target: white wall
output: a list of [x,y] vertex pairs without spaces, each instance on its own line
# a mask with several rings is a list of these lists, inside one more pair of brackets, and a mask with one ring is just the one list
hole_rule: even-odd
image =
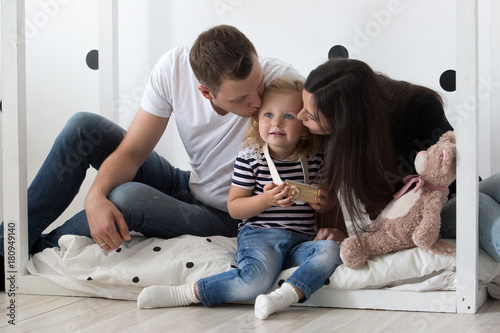
[[[374,0],[370,1],[322,0],[301,1],[297,0],[252,0],[168,1],[155,0],[148,1],[149,7],[145,23],[151,32],[137,41],[147,39],[147,59],[141,53],[139,70],[144,74],[144,68],[151,68],[164,51],[178,45],[190,45],[201,31],[218,24],[232,24],[244,32],[254,43],[260,54],[279,58],[292,64],[306,76],[310,71],[326,59],[328,50],[334,45],[341,44],[347,48],[351,57],[368,62],[375,70],[383,72],[395,78],[413,82],[431,87],[442,94],[446,103],[445,108],[450,121],[455,128],[468,119],[468,114],[455,106],[455,92],[446,92],[439,86],[439,77],[445,71],[456,67],[456,43],[455,0],[434,1],[430,0]],[[484,177],[490,175],[490,143],[489,78],[489,1],[481,1],[479,14],[481,58],[480,77],[481,94],[480,103],[479,173]],[[184,152],[167,150],[157,147],[158,151],[178,165],[186,167]],[[169,131],[162,141],[175,142],[175,131]],[[134,57],[133,44],[127,43],[123,48],[131,47],[130,52],[122,52]]]
[[[434,88],[445,97],[447,114],[454,127],[467,120],[467,114],[455,107],[455,92],[446,92],[439,86],[439,77],[444,71],[455,68],[456,61],[455,46],[455,0],[351,0],[169,0],[120,0],[119,4],[120,90],[119,124],[127,128],[139,105],[149,72],[163,52],[177,45],[190,45],[201,31],[218,24],[231,24],[243,31],[253,42],[261,55],[276,57],[293,64],[305,77],[314,68],[327,59],[327,54],[332,45],[341,44],[348,48],[351,57],[368,62],[375,70],[384,72],[395,78],[407,80]],[[98,72],[86,67],[85,57],[90,50],[98,48],[97,24],[97,0],[38,0],[26,2],[27,31],[28,149],[28,183],[32,180],[48,152],[56,136],[72,113],[82,110],[98,113]],[[482,176],[490,175],[490,159],[489,88],[483,84],[481,97],[479,171]],[[175,130],[175,123],[171,122],[157,150],[177,166],[187,168],[186,156]],[[482,37],[489,36],[489,0],[480,2],[480,32],[481,82],[489,82],[489,40]],[[95,173],[91,172],[90,176],[75,203],[60,221],[82,208],[82,200]]]
[[[86,55],[91,49],[98,49],[97,0],[39,0],[26,2],[26,43],[27,82],[28,184],[32,181],[48,153],[56,137],[71,115],[79,111],[98,112],[98,71],[92,70],[86,65]],[[60,222],[65,220],[83,208],[83,193],[87,192],[95,172],[91,170],[88,179],[84,184],[77,199],[66,213],[61,217]]]

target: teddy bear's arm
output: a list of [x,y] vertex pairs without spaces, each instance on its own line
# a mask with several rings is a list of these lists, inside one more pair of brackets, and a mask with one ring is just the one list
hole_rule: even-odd
[[437,240],[439,236],[441,221],[440,212],[441,214],[442,206],[441,200],[442,192],[434,191],[423,194],[421,198],[423,201],[422,218],[419,224],[415,229],[412,236],[413,241],[417,247],[430,248]]

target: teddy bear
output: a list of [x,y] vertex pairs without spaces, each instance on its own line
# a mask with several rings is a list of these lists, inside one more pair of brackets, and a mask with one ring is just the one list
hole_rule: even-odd
[[[340,254],[345,266],[352,268],[359,268],[364,265],[367,260],[372,257],[414,247],[418,247],[430,250],[438,254],[452,255],[456,252],[454,246],[440,240],[439,236],[441,221],[440,214],[442,207],[448,199],[449,192],[448,187],[456,178],[456,140],[453,132],[449,131],[443,134],[437,142],[425,151],[420,151],[415,158],[415,168],[418,174],[409,176],[404,178],[405,186],[399,191],[368,228],[367,232],[352,236],[344,240],[341,244]],[[415,188],[410,187],[416,184]]]

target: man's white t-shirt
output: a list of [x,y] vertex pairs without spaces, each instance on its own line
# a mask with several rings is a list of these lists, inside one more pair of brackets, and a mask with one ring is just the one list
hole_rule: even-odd
[[[234,163],[237,154],[242,148],[242,142],[247,124],[249,118],[243,118],[231,113],[222,116],[216,113],[211,104],[198,90],[199,83],[192,71],[189,61],[189,47],[178,47],[164,54],[152,70],[141,104],[142,108],[152,114],[160,117],[169,118],[174,111],[177,128],[189,158],[189,162],[192,168],[190,178],[190,189],[193,195],[203,203],[223,211],[227,211],[227,198],[230,186]],[[270,58],[259,58],[267,83],[278,77],[285,76],[295,79],[304,79],[292,66],[279,60]]]

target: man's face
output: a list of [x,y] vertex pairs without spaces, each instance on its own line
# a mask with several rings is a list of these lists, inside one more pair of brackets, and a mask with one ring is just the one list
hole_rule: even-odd
[[255,58],[252,71],[249,76],[249,77],[243,80],[223,80],[216,98],[210,92],[211,102],[216,112],[222,115],[229,113],[233,113],[239,116],[247,118],[250,117],[257,112],[262,103],[261,99],[265,86],[265,79],[264,72],[256,56]]

